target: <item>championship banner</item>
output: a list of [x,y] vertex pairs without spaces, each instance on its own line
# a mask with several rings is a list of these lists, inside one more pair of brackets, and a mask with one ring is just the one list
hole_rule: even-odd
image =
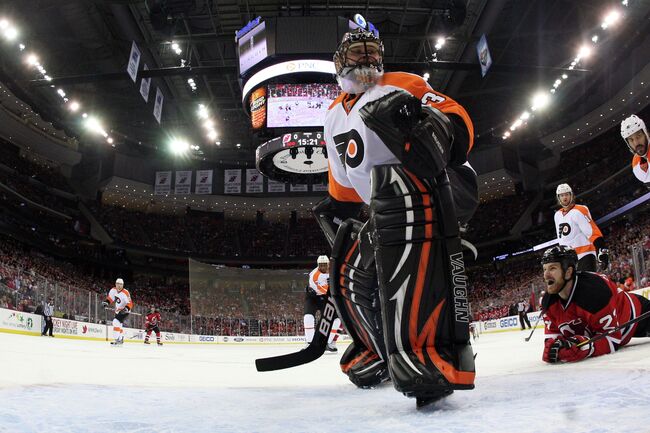
[[241,182],[242,184],[241,169],[228,169],[224,171],[224,194],[241,194]]
[[270,179],[267,179],[268,188],[268,192],[277,193],[282,193],[286,192],[286,184],[282,182],[275,181]]
[[485,34],[483,34],[480,39],[478,43],[476,48],[479,61],[481,68],[482,77],[485,77],[489,69],[492,64],[492,60],[487,41]]
[[246,169],[246,193],[263,193],[263,177],[261,173],[256,169]]
[[324,192],[328,191],[328,185],[324,183],[320,183],[318,184],[313,184],[312,187],[313,191],[316,192]]
[[308,190],[308,185],[306,184],[299,184],[293,185],[294,184],[290,185],[290,191],[293,192],[307,192]]
[[153,114],[159,124],[161,123],[161,117],[164,98],[160,88],[157,87],[154,107]]
[[133,41],[128,63],[127,68],[127,73],[135,84],[137,77],[137,73],[141,57],[141,53],[134,40]]
[[190,194],[191,190],[191,177],[192,171],[176,171],[175,188],[175,195],[182,194]]
[[[146,102],[148,102],[148,98],[150,87],[151,79],[150,77],[148,78],[144,78],[141,80],[140,93],[143,98]],[[144,63],[143,69],[144,71],[148,70],[148,66]]]
[[160,172],[156,172],[154,191],[154,195],[166,195],[170,193],[171,189],[171,185],[172,171],[162,171]]
[[213,170],[197,170],[196,174],[195,191],[196,194],[212,194],[212,186]]

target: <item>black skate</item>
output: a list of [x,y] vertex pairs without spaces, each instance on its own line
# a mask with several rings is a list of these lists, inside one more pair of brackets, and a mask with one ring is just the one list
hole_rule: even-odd
[[144,343],[145,344],[149,345],[151,343],[147,340],[145,340]]
[[334,343],[328,343],[326,347],[326,351],[330,353],[336,353],[339,351]]
[[158,347],[159,346],[162,346],[164,344],[161,342],[157,342]]

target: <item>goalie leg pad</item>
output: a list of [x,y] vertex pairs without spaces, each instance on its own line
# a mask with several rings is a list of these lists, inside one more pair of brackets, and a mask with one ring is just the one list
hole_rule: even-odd
[[433,179],[420,179],[399,165],[376,166],[372,173],[371,222],[373,226],[373,243],[377,267],[386,350],[388,354],[388,367],[396,389],[411,397],[426,398],[447,395],[454,389],[470,389],[474,387],[474,361],[469,339],[469,305],[467,299],[467,283],[452,192],[445,172]]
[[337,308],[338,314],[354,343],[346,352],[341,360],[342,371],[349,376],[351,381],[361,387],[373,387],[386,377],[385,352],[383,341],[381,316],[373,249],[369,241],[369,230],[360,222],[352,219],[348,219],[339,226],[334,244],[330,265],[330,294]]

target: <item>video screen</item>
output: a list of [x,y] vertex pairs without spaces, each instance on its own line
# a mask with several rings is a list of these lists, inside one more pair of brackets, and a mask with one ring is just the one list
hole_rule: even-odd
[[247,70],[268,56],[265,22],[262,22],[239,39],[238,44],[239,58],[240,74],[244,74]]
[[337,84],[331,83],[310,83],[308,84],[272,84],[268,85],[267,118],[267,128],[294,127],[310,127],[323,126],[326,113],[333,100],[341,93]]

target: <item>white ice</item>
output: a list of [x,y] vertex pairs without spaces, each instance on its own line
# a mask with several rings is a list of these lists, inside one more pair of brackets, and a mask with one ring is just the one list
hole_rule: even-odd
[[61,432],[283,432],[409,433],[414,432],[515,432],[519,433],[588,432],[650,432],[650,339],[635,339],[631,345],[614,354],[567,365],[546,365],[541,360],[542,333],[540,329],[529,343],[523,341],[527,332],[511,332],[481,336],[475,343],[477,373],[476,390],[458,391],[424,411],[416,411],[414,402],[394,390],[390,384],[374,390],[357,390],[339,370],[337,355],[326,355],[311,364],[279,372],[257,373],[254,367],[254,358],[295,351],[297,346],[166,345],[162,347],[129,344],[116,348],[106,343],[4,334],[0,334],[0,432],[56,433]]

